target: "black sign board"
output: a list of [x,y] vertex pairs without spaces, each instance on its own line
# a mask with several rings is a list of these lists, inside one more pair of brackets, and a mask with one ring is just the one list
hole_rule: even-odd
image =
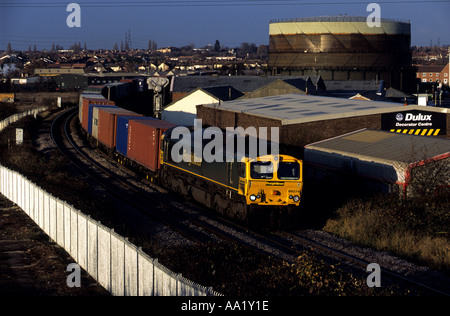
[[446,114],[426,111],[413,110],[411,111],[405,111],[381,114],[381,129],[393,132],[408,134],[432,136],[442,135],[446,135]]

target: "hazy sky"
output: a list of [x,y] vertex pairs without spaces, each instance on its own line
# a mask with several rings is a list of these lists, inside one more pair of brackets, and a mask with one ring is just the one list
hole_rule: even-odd
[[[149,39],[156,41],[158,47],[171,46],[181,46],[193,44],[198,48],[219,40],[223,46],[237,47],[243,42],[268,45],[269,37],[269,21],[278,19],[341,15],[368,16],[367,5],[373,1],[341,0],[285,0],[274,1],[270,0],[186,1],[169,0],[111,1],[11,0],[0,0],[0,49],[6,49],[7,43],[11,43],[13,49],[24,50],[35,44],[38,49],[50,49],[53,43],[68,48],[75,42],[86,43],[88,49],[111,48],[125,40],[125,33],[130,31],[132,48],[147,48]],[[429,45],[431,40],[434,44],[450,44],[450,1],[383,0],[375,2],[381,6],[381,17],[411,21],[412,45]],[[81,8],[81,27],[67,27],[66,20],[71,13],[66,11],[67,5],[72,2],[79,4]]]

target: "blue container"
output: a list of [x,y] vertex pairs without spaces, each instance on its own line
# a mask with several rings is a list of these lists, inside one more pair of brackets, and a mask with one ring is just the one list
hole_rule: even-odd
[[111,105],[105,105],[89,104],[88,115],[88,131],[89,135],[92,135],[92,131],[93,115],[93,109],[94,107],[107,108],[117,108],[117,106]]
[[131,116],[123,115],[119,115],[118,117],[117,115],[116,137],[116,151],[121,154],[127,157],[128,141],[128,133],[129,121],[132,120],[157,120],[156,118],[148,117]]

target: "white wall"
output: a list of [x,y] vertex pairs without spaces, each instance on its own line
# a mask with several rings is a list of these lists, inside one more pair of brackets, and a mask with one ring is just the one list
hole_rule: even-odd
[[[210,288],[199,285],[171,271],[146,254],[139,248],[117,233],[84,214],[65,202],[53,196],[17,172],[8,169],[0,165],[0,193],[17,205],[53,240],[70,254],[72,258],[102,286],[112,294],[119,296],[205,296],[221,295]],[[0,130],[24,116],[37,113],[46,108],[41,108],[27,112],[14,115],[0,122]]]
[[162,115],[162,119],[178,125],[194,125],[194,119],[196,118],[197,114],[196,106],[202,104],[208,104],[217,103],[220,101],[216,98],[215,98],[201,90],[198,90],[174,102],[163,110]]
[[72,258],[102,286],[112,294],[116,296],[184,296],[189,295],[196,296],[219,295],[210,288],[199,285],[171,271],[147,255],[140,249],[123,237],[66,203],[48,193],[18,173],[0,165],[0,193],[16,204],[53,240],[70,254]]

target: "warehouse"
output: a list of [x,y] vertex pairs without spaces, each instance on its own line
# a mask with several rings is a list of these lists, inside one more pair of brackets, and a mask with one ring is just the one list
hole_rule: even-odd
[[279,127],[281,149],[287,153],[301,157],[302,148],[308,144],[365,128],[418,135],[450,137],[450,109],[434,107],[427,107],[414,105],[404,106],[398,103],[372,101],[352,100],[347,99],[297,94],[281,95],[224,102],[220,105],[205,104],[197,106],[197,118],[202,120],[203,126],[216,126],[223,129],[227,127],[241,127],[245,129],[251,126],[256,128],[265,127]]
[[162,114],[162,119],[174,124],[187,125],[193,125],[196,117],[196,107],[198,104],[209,103],[219,103],[224,101],[233,100],[243,95],[242,93],[230,86],[216,86],[218,87],[197,88],[185,96],[171,103],[164,108]]
[[[443,192],[450,187],[450,139],[411,135],[364,129],[311,144],[305,147],[304,158],[306,177],[314,182],[332,183],[343,185],[343,179],[351,180],[353,189],[356,186],[369,188],[371,192],[377,191],[384,192],[397,192],[404,198],[429,193],[434,194]],[[366,181],[355,181],[356,177],[362,178]],[[346,189],[351,190],[350,186]]]

